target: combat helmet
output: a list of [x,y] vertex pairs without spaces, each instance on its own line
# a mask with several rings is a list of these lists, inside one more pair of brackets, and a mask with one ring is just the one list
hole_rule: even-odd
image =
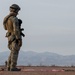
[[16,4],[12,4],[10,7],[10,8],[15,9],[16,9],[20,10],[21,8]]
[[12,4],[10,7],[10,9],[20,10],[21,8],[20,9],[19,5],[15,4]]

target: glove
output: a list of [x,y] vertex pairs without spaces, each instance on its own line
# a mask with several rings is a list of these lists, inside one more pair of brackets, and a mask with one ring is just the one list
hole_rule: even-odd
[[18,42],[18,46],[20,46],[21,48],[22,44],[22,39],[19,39]]

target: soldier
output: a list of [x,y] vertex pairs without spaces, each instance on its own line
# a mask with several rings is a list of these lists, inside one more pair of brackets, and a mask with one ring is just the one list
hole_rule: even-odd
[[8,48],[10,49],[10,53],[7,63],[7,70],[10,71],[20,71],[21,69],[16,68],[18,56],[20,48],[22,45],[22,40],[20,32],[21,33],[20,31],[18,18],[15,16],[17,16],[20,9],[20,7],[16,4],[12,4],[10,7],[10,11],[9,15],[7,15],[4,19],[3,23],[5,31],[6,29],[7,31],[6,35],[8,39]]

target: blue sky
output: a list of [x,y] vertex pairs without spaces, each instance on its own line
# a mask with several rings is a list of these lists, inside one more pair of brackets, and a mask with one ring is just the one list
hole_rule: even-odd
[[4,0],[0,2],[0,26],[1,24],[0,31],[0,49],[1,47],[0,51],[2,52],[3,51],[8,51],[7,44],[7,38],[5,38],[5,34],[6,32],[3,28],[3,23],[2,25],[3,19],[4,17],[9,14],[9,6],[13,4],[14,3],[18,4],[21,8],[21,11],[19,13],[18,18],[21,18],[23,21],[22,27],[25,29],[24,32],[26,36],[27,37],[23,38],[23,45],[21,49],[21,50],[28,51],[45,52],[45,51],[52,52],[64,55],[68,55],[75,54],[75,3],[74,5],[75,1],[75,0],[10,0],[12,1],[8,0]]

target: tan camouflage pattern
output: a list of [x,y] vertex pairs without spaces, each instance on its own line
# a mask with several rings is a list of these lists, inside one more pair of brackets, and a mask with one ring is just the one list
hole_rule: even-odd
[[[20,47],[22,46],[22,39],[21,40],[20,29],[19,29],[19,25],[18,25],[18,18],[14,16],[11,16],[9,17],[9,15],[7,15],[4,20],[4,22],[5,22],[5,20],[7,20],[7,22],[3,24],[5,24],[5,26],[8,32],[8,33],[11,33],[12,34],[7,37],[8,38],[8,47],[10,49],[10,54],[7,62],[7,67],[9,67],[9,68],[15,68],[17,64],[18,54],[19,54]],[[9,17],[9,18],[8,18]]]

